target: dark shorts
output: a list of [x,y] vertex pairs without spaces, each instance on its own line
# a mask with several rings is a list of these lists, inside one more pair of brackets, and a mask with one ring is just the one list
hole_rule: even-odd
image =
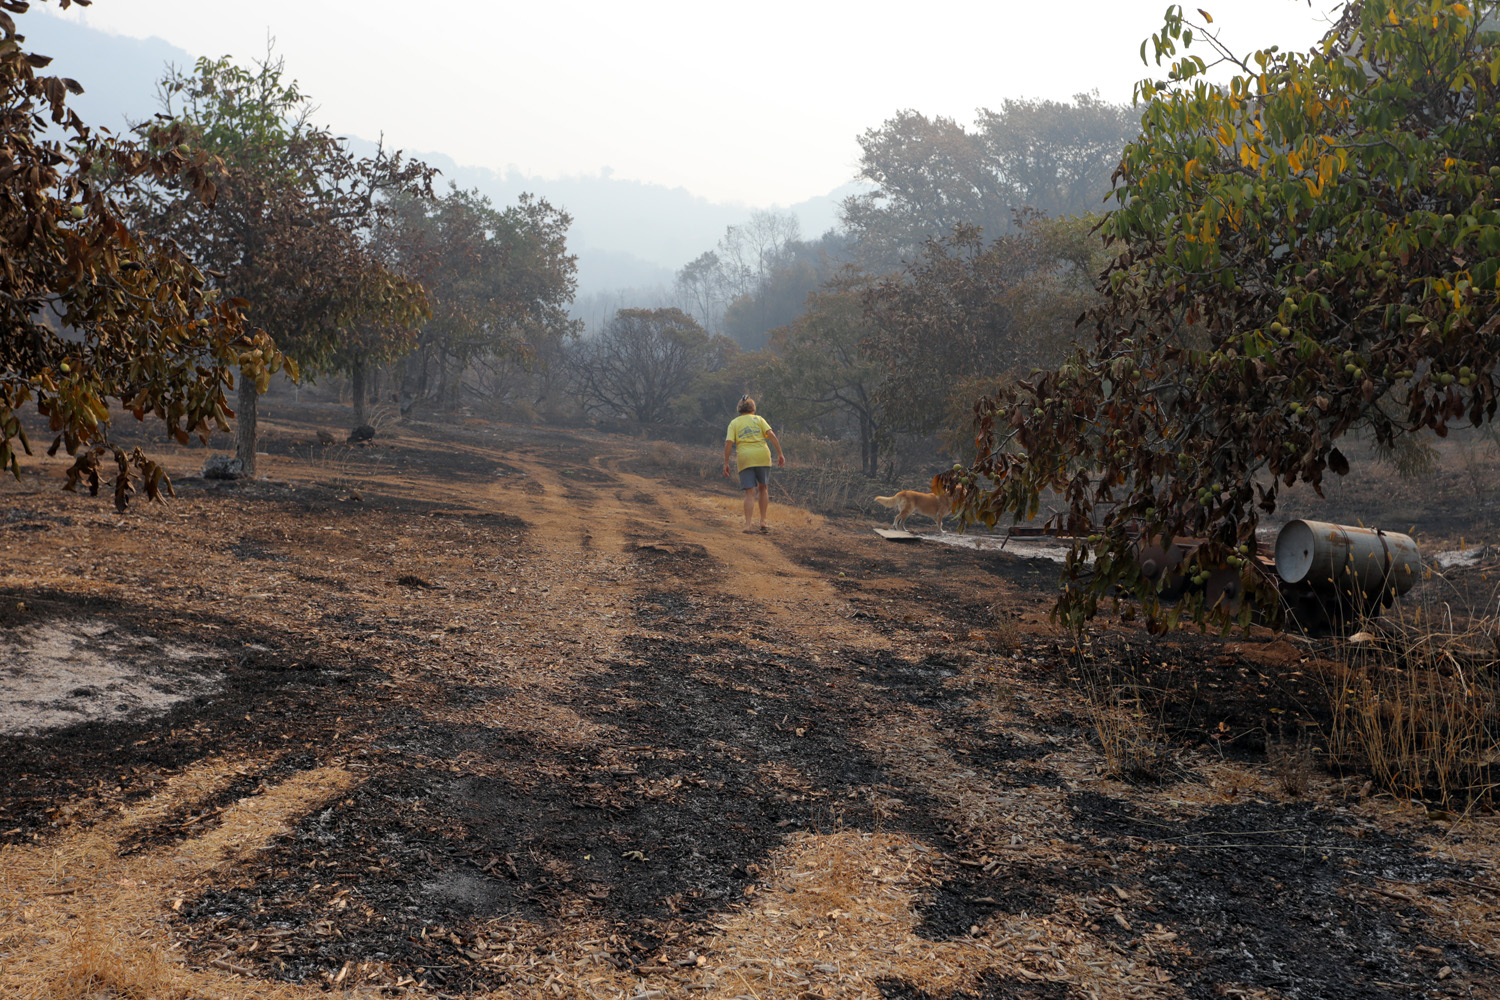
[[747,490],[754,489],[759,485],[768,485],[770,466],[758,466],[742,469],[739,473],[741,488]]

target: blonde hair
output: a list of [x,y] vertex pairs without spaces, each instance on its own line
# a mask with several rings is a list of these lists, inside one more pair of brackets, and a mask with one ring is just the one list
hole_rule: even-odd
[[756,408],[756,401],[747,394],[742,397],[738,405],[737,413],[741,414],[751,414],[755,412]]

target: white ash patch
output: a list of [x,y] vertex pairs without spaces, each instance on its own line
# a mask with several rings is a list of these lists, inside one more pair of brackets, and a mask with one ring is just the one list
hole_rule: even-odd
[[1439,552],[1432,557],[1432,561],[1439,570],[1471,568],[1492,557],[1495,553],[1495,549],[1487,544]]
[[112,722],[153,716],[188,698],[214,690],[223,677],[215,668],[221,656],[207,647],[169,643],[101,619],[51,621],[0,632],[0,735],[27,735],[89,722]]
[[986,552],[1003,552],[1021,559],[1041,559],[1064,564],[1072,547],[1072,540],[1047,536],[1021,536],[1008,538],[1002,534],[960,534],[950,531],[945,533],[933,532],[919,534],[920,540]]

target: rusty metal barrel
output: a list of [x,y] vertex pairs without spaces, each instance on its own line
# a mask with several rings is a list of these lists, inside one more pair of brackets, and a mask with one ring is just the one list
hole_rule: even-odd
[[1316,590],[1334,592],[1368,604],[1388,605],[1395,597],[1407,592],[1417,582],[1420,554],[1415,541],[1405,534],[1316,521],[1294,520],[1282,527],[1275,542],[1275,564],[1277,573],[1286,584],[1308,586]]

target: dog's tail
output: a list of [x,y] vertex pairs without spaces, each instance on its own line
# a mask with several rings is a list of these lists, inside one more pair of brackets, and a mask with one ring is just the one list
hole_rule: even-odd
[[888,496],[884,497],[878,496],[873,499],[878,503],[886,507],[895,507],[900,505],[901,501],[895,496]]

